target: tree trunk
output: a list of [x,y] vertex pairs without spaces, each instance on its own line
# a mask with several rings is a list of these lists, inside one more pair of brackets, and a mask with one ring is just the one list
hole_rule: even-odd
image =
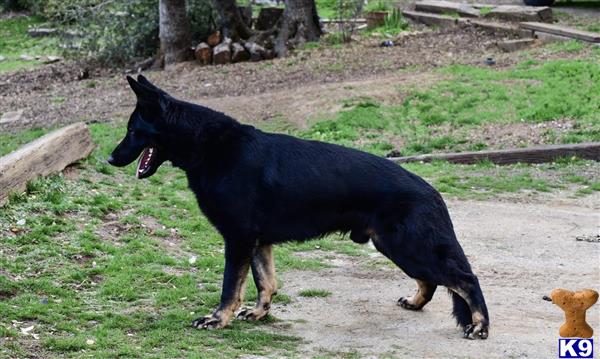
[[287,53],[288,47],[294,47],[306,42],[318,41],[322,33],[315,3],[315,0],[286,0],[286,6],[284,12],[280,30],[276,40],[275,49],[278,57],[284,57]]
[[188,18],[186,12],[186,4],[185,0],[160,0],[159,5],[159,14],[160,22],[159,26],[160,48],[160,53],[164,58],[164,65],[167,66],[174,63],[190,60],[192,58],[191,43],[191,36]]
[[254,34],[244,21],[235,0],[213,0],[213,4],[220,14],[221,20],[221,26],[224,37],[231,38],[235,40],[247,39]]

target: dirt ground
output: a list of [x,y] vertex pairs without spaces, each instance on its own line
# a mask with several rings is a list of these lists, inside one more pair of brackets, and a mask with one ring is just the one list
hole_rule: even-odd
[[[583,207],[564,204],[517,204],[492,202],[450,201],[449,207],[459,239],[480,281],[489,309],[491,320],[490,338],[485,341],[470,341],[462,338],[451,317],[451,299],[444,289],[439,288],[433,300],[420,312],[406,311],[395,304],[398,298],[416,291],[415,283],[399,270],[387,264],[387,260],[375,251],[368,257],[331,256],[323,251],[317,254],[334,267],[317,272],[301,271],[288,272],[283,275],[284,287],[281,291],[299,298],[291,304],[274,306],[273,315],[284,320],[276,329],[305,338],[303,349],[307,356],[328,354],[336,357],[344,353],[354,353],[362,357],[441,358],[483,357],[488,358],[557,358],[558,328],[563,322],[563,312],[556,306],[541,299],[555,288],[579,289],[588,288],[598,289],[600,249],[599,242],[576,241],[577,236],[597,236],[600,222],[600,197],[596,196],[595,207]],[[332,292],[331,296],[324,298],[305,298],[295,296],[302,289],[320,289]],[[588,310],[588,323],[600,332],[600,304]]]

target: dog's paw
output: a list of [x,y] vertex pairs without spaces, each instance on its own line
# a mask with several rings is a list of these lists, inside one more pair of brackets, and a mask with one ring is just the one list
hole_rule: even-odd
[[192,327],[198,329],[217,329],[225,327],[227,323],[226,323],[220,318],[216,317],[212,315],[208,315],[208,316],[198,318],[192,322]]
[[256,321],[265,318],[268,313],[268,309],[259,308],[255,307],[256,308],[246,308],[240,311],[237,315],[237,319],[251,321]]
[[476,339],[487,339],[489,334],[489,330],[488,326],[482,323],[478,323],[480,324],[470,324],[465,327],[463,332],[463,336],[464,338],[473,340]]
[[397,301],[397,305],[405,309],[410,310],[419,310],[422,308],[413,304],[411,298],[409,297],[402,297]]

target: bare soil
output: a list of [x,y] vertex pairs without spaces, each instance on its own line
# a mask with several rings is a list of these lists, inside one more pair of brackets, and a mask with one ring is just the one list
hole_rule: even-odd
[[[474,357],[497,358],[557,358],[558,329],[565,319],[561,309],[541,298],[555,288],[578,290],[585,288],[598,288],[600,247],[596,242],[576,241],[577,236],[597,234],[600,220],[597,195],[594,209],[570,205],[518,204],[491,202],[450,202],[449,206],[458,237],[479,279],[488,305],[492,323],[489,340],[475,341],[463,339],[451,316],[451,299],[443,288],[439,288],[433,300],[420,312],[407,311],[395,305],[398,297],[412,294],[417,289],[414,281],[376,252],[369,256],[352,257],[320,252],[315,254],[334,267],[317,272],[301,271],[286,272],[283,276],[284,287],[280,291],[297,298],[292,304],[274,306],[272,313],[284,321],[274,324],[275,329],[304,338],[303,353],[306,357],[328,354],[336,357],[346,353],[354,353],[361,357],[428,358],[455,358]],[[320,289],[332,292],[331,296],[324,298],[304,298],[296,295],[303,289]],[[588,323],[597,330],[600,326],[600,305],[588,310]]]

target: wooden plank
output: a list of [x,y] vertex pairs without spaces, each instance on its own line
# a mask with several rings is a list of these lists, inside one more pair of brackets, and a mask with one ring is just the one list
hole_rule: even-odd
[[495,18],[503,20],[516,22],[521,21],[534,21],[553,22],[553,15],[551,7],[517,6],[519,5],[499,5],[491,8],[491,10],[483,17]]
[[[461,19],[462,23],[474,26],[485,30],[489,32],[500,34],[515,35],[521,37],[523,37],[521,33],[523,30],[518,27],[513,25],[476,19]],[[530,35],[524,37],[530,37],[533,35],[529,34]]]
[[15,151],[0,158],[0,205],[4,204],[8,199],[10,193],[25,191],[27,182],[40,176],[44,176],[62,171],[67,165],[87,157],[95,147],[88,128],[84,123],[76,123],[49,133],[27,144]]
[[580,158],[600,161],[600,142],[560,145],[555,145],[539,146],[528,148],[524,148],[504,150],[492,150],[473,152],[452,153],[440,154],[431,154],[392,158],[389,159],[397,163],[418,162],[429,162],[437,160],[447,161],[452,163],[471,164],[486,160],[490,161],[496,164],[529,163],[541,163],[550,162],[562,157],[571,157],[576,156]]
[[470,4],[451,2],[452,1],[434,0],[423,0],[415,3],[415,11],[438,13],[439,14],[452,13],[456,13],[461,16],[468,17],[480,17],[481,14],[479,10],[469,5]]
[[521,22],[520,24],[521,28],[557,35],[568,37],[590,42],[600,43],[600,33],[591,32],[570,28],[564,26],[548,24],[537,22]]
[[512,52],[520,50],[528,47],[534,44],[534,39],[530,38],[528,39],[518,39],[499,41],[496,44],[499,48],[505,52]]
[[423,12],[411,11],[406,10],[402,12],[404,16],[415,21],[431,26],[452,27],[456,26],[459,20],[450,16],[434,14],[426,13]]

